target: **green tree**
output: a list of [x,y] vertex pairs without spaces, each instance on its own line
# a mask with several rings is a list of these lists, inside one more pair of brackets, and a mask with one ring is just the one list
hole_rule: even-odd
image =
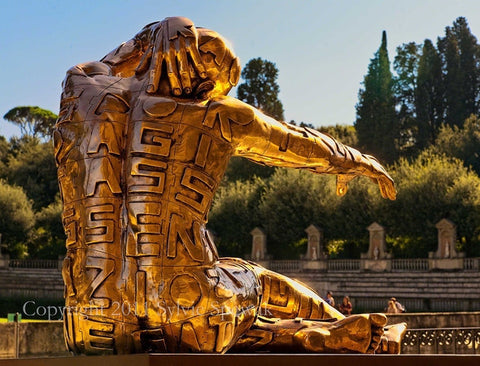
[[447,125],[444,125],[440,128],[439,133],[433,148],[435,152],[462,160],[465,167],[471,167],[480,176],[480,118],[472,114],[465,122],[463,128],[460,128],[456,126],[451,127]]
[[5,138],[4,136],[0,136],[0,177],[2,176],[2,172],[4,172],[6,168],[6,164],[10,148],[10,146],[8,142]]
[[227,167],[224,178],[224,182],[230,182],[251,180],[255,177],[262,178],[267,178],[271,176],[274,172],[276,168],[260,164],[249,160],[242,157],[238,157],[234,156],[236,157],[232,157]]
[[250,59],[240,74],[244,82],[239,85],[237,91],[237,97],[241,100],[257,108],[266,114],[278,120],[284,121],[283,106],[278,97],[280,90],[277,80],[279,71],[273,62],[259,58]]
[[251,251],[251,238],[250,231],[260,224],[258,213],[258,204],[264,188],[264,183],[261,179],[257,178],[249,181],[240,181],[228,183],[220,187],[216,194],[209,216],[208,228],[214,232],[219,252],[221,256],[236,256],[243,257]]
[[4,181],[0,180],[0,213],[0,232],[2,235],[2,244],[6,246],[8,253],[15,258],[27,256],[27,249],[26,244],[30,231],[34,225],[35,221],[34,213],[32,209],[32,205],[23,190],[19,187],[11,186]]
[[291,169],[277,169],[268,181],[259,206],[259,210],[262,227],[266,230],[268,251],[277,259],[297,259],[301,253],[295,244],[305,237],[305,229],[312,223],[324,228],[325,233],[332,234],[331,229],[334,225],[335,217],[334,213],[341,199],[336,196],[334,177],[330,176],[319,176],[307,171]]
[[468,254],[472,254],[479,243],[480,225],[480,178],[475,174],[462,166],[462,162],[456,159],[438,155],[429,152],[425,152],[413,161],[401,159],[395,164],[392,175],[396,182],[398,190],[397,200],[392,202],[381,201],[378,212],[382,225],[387,226],[389,235],[393,238],[394,255],[398,257],[427,257],[429,251],[435,251],[437,244],[437,231],[434,225],[443,218],[448,218],[456,224],[458,236],[464,244]]
[[416,144],[418,150],[423,150],[434,143],[439,131],[440,127],[444,120],[444,93],[442,67],[441,59],[436,49],[430,40],[426,39],[423,46],[418,68],[418,76],[416,92],[415,108],[417,116],[417,127]]
[[333,126],[321,126],[316,129],[322,133],[327,134],[333,137],[344,144],[348,146],[355,147],[358,145],[358,140],[356,130],[354,126],[348,125],[340,125],[338,124]]
[[382,35],[382,41],[379,49],[375,54],[369,65],[367,74],[363,81],[364,88],[359,91],[359,101],[356,107],[357,115],[355,126],[357,133],[359,146],[365,151],[379,158],[381,161],[390,163],[396,160],[397,154],[396,146],[398,138],[398,126],[395,108],[395,101],[393,89],[393,78],[390,68],[390,63],[388,55],[386,32],[384,31]]
[[31,233],[28,242],[28,253],[30,258],[51,259],[57,259],[61,255],[65,253],[65,241],[66,239],[62,223],[62,214],[63,206],[58,194],[56,200],[48,206],[41,209],[39,212],[35,213],[35,226]]
[[461,127],[466,118],[471,114],[475,114],[478,112],[479,80],[479,46],[476,38],[470,31],[467,21],[464,17],[458,17],[451,27],[446,27],[445,33],[445,37],[438,39],[438,46],[442,59],[444,71],[445,83],[446,121],[449,125]]
[[397,143],[399,151],[402,156],[410,156],[414,154],[417,130],[416,113],[415,107],[416,103],[417,78],[419,61],[419,50],[420,46],[413,42],[410,42],[397,47],[397,53],[394,60],[394,69],[396,73],[394,80],[394,87],[395,97],[397,104],[399,127],[399,134]]
[[38,139],[27,136],[23,136],[22,138],[14,140],[11,144],[11,150],[7,162],[7,167],[2,175],[10,184],[22,187],[32,201],[35,210],[45,207],[54,201],[58,190],[57,176],[52,144],[48,142],[41,143]]
[[22,135],[26,135],[30,136],[43,138],[49,140],[51,137],[56,120],[58,116],[54,113],[48,110],[35,106],[19,106],[8,111],[3,118],[8,121],[15,124],[20,128]]

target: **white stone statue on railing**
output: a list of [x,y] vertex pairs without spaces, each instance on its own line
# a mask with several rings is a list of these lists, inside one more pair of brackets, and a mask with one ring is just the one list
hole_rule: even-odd
[[266,235],[262,229],[257,227],[251,231],[252,239],[252,247],[251,256],[252,260],[258,261],[267,260]]
[[317,226],[312,224],[304,231],[308,234],[307,251],[304,259],[308,260],[313,261],[326,258],[323,248],[323,230]]
[[369,248],[367,253],[362,253],[361,256],[362,259],[370,259],[375,260],[388,259],[393,258],[391,254],[387,252],[386,244],[385,239],[385,228],[378,223],[374,222],[366,229],[370,232],[369,243]]
[[439,259],[448,259],[463,258],[466,253],[461,253],[456,250],[456,244],[457,240],[456,231],[456,226],[453,222],[449,220],[444,218],[437,223],[436,226],[438,233],[437,251],[429,253],[430,258]]

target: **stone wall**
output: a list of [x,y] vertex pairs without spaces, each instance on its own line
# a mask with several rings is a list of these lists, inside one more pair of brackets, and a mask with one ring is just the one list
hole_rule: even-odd
[[[16,354],[16,338],[19,342],[19,357],[26,357],[66,356],[70,355],[66,348],[63,336],[63,321],[51,321],[49,322],[31,322],[9,323],[0,323],[0,358],[14,358]],[[16,333],[18,330],[18,338]]]
[[392,314],[388,314],[388,324],[393,324],[402,322],[406,322],[409,329],[441,328],[457,328],[480,327],[480,312],[459,312],[457,313],[412,313]]
[[410,312],[443,312],[480,311],[480,272],[385,272],[381,273],[371,272],[292,272],[285,272],[285,274],[308,285],[319,293],[322,297],[326,296],[327,291],[332,291],[337,304],[341,302],[343,296],[347,295],[351,298],[355,312],[381,312],[386,308],[389,297],[396,297]]

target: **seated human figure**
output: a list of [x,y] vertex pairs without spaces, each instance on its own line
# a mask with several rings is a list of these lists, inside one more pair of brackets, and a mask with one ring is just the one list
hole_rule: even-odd
[[240,71],[239,61],[220,35],[208,29],[197,28],[187,18],[168,18],[161,22],[152,24],[98,62],[80,64],[69,70],[63,85],[60,114],[54,135],[60,187],[64,205],[63,222],[67,236],[67,252],[62,272],[66,286],[65,334],[68,347],[76,353],[180,352],[225,352],[229,350],[273,350],[307,352],[398,352],[404,324],[384,333],[385,316],[381,314],[354,315],[347,318],[302,284],[250,262],[233,258],[219,258],[214,244],[205,228],[209,209],[230,158],[235,155],[268,165],[306,169],[318,174],[337,174],[337,194],[345,194],[348,182],[357,175],[364,175],[376,181],[384,198],[395,199],[394,183],[378,161],[315,130],[293,126],[266,116],[254,108],[226,94],[238,82]]

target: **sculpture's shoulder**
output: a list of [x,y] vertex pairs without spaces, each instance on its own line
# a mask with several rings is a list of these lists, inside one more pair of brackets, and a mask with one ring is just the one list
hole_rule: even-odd
[[254,108],[249,105],[248,104],[233,97],[227,96],[217,96],[212,98],[211,98],[208,104],[210,108],[228,108],[242,110],[249,110],[253,112]]
[[66,73],[65,79],[63,80],[62,85],[63,91],[62,98],[66,95],[70,93],[75,89],[91,87],[98,87],[104,89],[108,88],[111,85],[116,84],[123,79],[112,74],[112,70],[110,66],[104,63],[96,61],[78,64],[70,68]]
[[207,116],[206,117],[207,120],[219,118],[221,122],[226,122],[242,125],[250,124],[255,119],[255,109],[249,105],[235,98],[226,96],[212,98],[208,104]]
[[71,76],[88,77],[92,77],[98,75],[112,76],[112,71],[110,66],[102,62],[96,61],[89,62],[78,64],[74,66],[67,71],[67,77]]
[[104,99],[111,95],[127,104],[125,95],[129,87],[129,80],[113,76],[110,66],[102,62],[94,61],[75,65],[67,71],[66,76],[62,83],[62,92],[60,104],[60,111],[57,126],[69,122],[79,122],[83,121],[87,118],[87,114],[93,107],[97,107]]

